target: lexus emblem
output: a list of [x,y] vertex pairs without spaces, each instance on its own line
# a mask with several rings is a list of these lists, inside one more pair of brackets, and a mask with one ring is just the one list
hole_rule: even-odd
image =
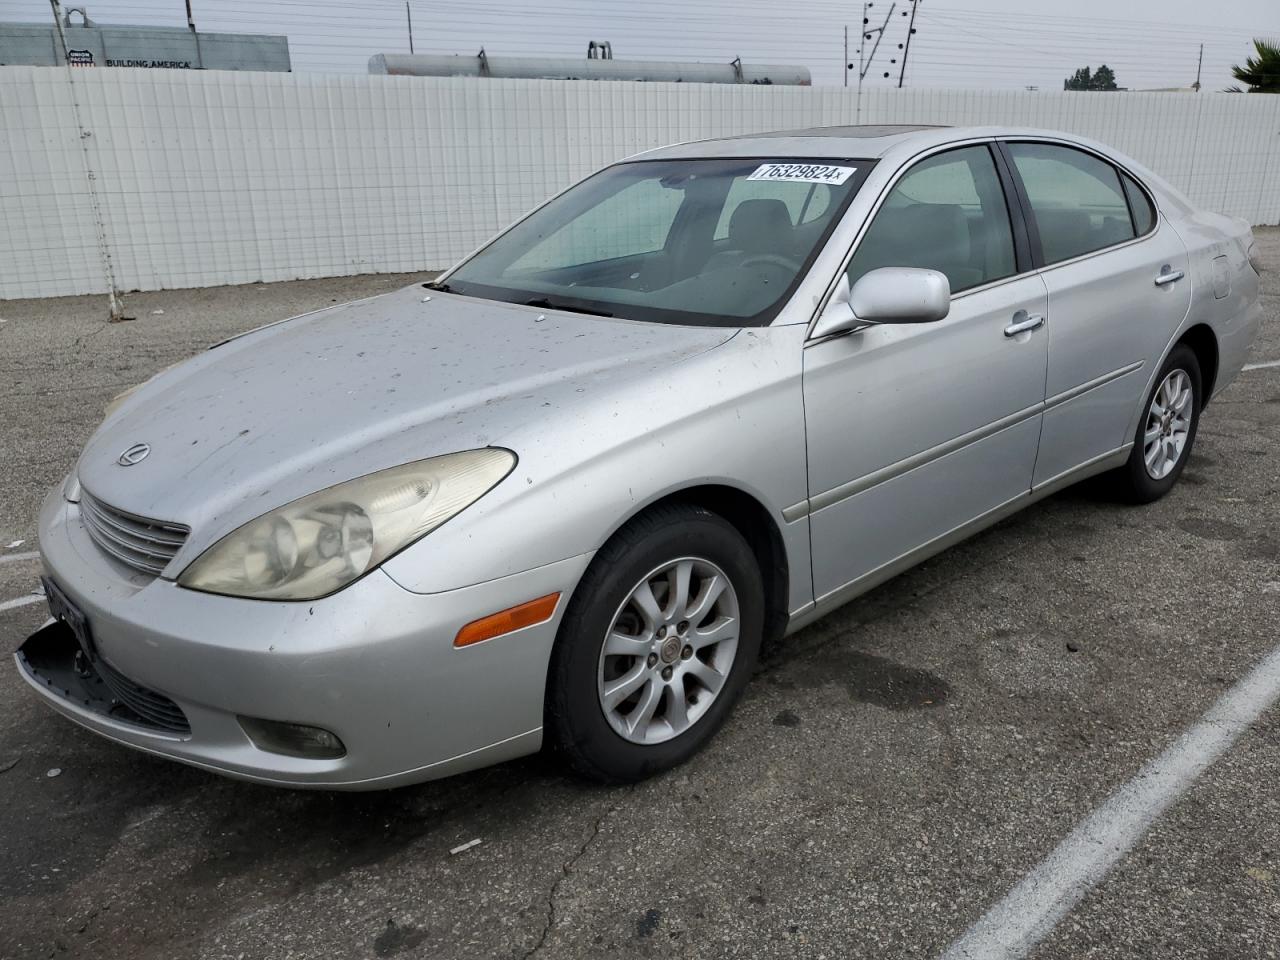
[[147,443],[138,443],[131,446],[119,455],[117,463],[122,466],[130,466],[135,465],[143,460],[149,455],[151,448]]

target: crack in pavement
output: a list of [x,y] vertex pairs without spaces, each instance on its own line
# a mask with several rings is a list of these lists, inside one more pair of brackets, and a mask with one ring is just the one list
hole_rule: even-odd
[[[620,808],[616,805],[610,807],[596,819],[590,834],[571,858],[562,865],[562,872],[552,885],[547,898],[547,919],[537,940],[531,949],[522,955],[522,960],[529,960],[544,947],[549,936],[556,924],[556,902],[561,886],[571,873],[578,862],[597,839],[605,820]],[[634,794],[634,785],[628,789],[628,794]]]

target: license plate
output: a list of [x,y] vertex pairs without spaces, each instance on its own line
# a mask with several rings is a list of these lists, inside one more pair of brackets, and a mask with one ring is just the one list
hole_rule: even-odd
[[83,652],[90,662],[96,661],[96,653],[88,623],[85,617],[58,586],[49,577],[40,577],[47,600],[50,613],[53,618],[63,622],[70,628]]

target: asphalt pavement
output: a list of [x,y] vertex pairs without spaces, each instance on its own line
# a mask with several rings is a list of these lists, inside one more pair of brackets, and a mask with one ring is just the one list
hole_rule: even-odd
[[[0,667],[0,958],[734,957],[857,958],[939,957],[976,925],[1017,923],[1026,881],[1058,904],[1036,945],[1010,954],[1044,960],[1095,958],[1271,958],[1280,954],[1280,716],[1262,695],[1275,677],[1253,673],[1280,642],[1280,364],[1248,370],[1207,409],[1187,472],[1170,496],[1149,507],[1116,506],[1091,489],[1071,489],[934,558],[771,649],[726,728],[698,758],[674,772],[626,789],[581,784],[540,756],[421,786],[370,794],[303,793],[247,785],[132,752],[75,727],[39,703],[6,659]],[[128,323],[106,324],[102,297],[0,302],[0,649],[12,651],[45,617],[36,588],[35,517],[43,494],[61,480],[113,394],[229,334],[315,307],[395,288],[421,278],[376,276],[127,296]],[[1280,230],[1260,231],[1267,319],[1252,362],[1280,361]],[[1218,735],[1217,762],[1187,768],[1147,764],[1200,744]],[[1222,702],[1260,709],[1223,721]]]

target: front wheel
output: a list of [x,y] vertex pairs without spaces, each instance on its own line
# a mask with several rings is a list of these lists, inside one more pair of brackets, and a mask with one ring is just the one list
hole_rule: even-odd
[[699,751],[726,718],[753,669],[762,636],[763,594],[761,575],[749,545],[732,525],[712,512],[692,505],[663,506],[629,524],[602,548],[576,590],[560,630],[551,663],[546,721],[550,742],[579,774],[606,782],[632,782],[677,765]]
[[1124,499],[1136,503],[1149,503],[1165,495],[1175,484],[1190,456],[1196,434],[1202,403],[1200,366],[1193,350],[1181,343],[1170,354],[1161,370],[1138,425],[1134,445],[1127,463],[1114,473],[1117,491]]

